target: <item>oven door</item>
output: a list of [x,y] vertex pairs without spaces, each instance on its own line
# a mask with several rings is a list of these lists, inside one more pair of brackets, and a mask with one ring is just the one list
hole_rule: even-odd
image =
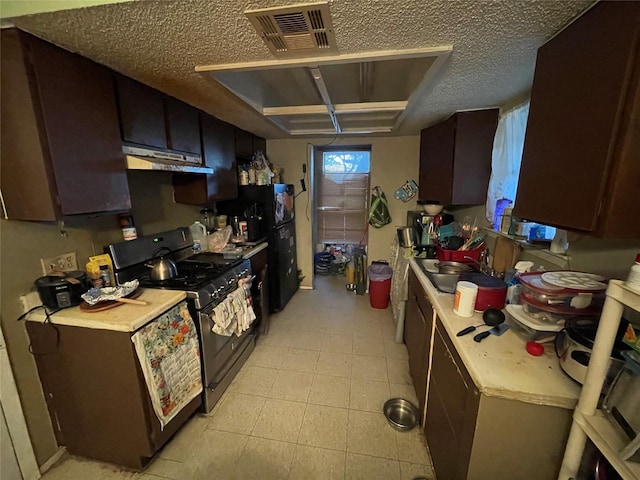
[[237,335],[226,336],[218,335],[212,331],[214,324],[211,314],[213,310],[212,305],[201,311],[197,312],[198,319],[196,323],[201,343],[201,355],[205,396],[203,404],[203,411],[208,412],[213,408],[253,350],[255,345],[255,326],[252,325],[238,337]]

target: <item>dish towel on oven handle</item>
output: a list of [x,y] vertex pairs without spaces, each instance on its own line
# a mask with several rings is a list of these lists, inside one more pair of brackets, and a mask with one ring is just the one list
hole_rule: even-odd
[[183,301],[144,326],[132,335],[131,339],[135,347],[153,407],[163,429],[191,400],[203,391],[201,372],[199,343],[195,326],[188,310],[187,304]]
[[230,336],[235,333],[238,336],[248,329],[256,318],[253,308],[251,293],[251,286],[255,276],[240,279],[238,283],[238,288],[232,292],[219,304],[214,309],[212,313],[213,324],[212,331],[215,333],[224,336]]

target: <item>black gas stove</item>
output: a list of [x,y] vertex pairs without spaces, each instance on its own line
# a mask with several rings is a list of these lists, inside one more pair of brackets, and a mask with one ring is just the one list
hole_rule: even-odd
[[[122,242],[110,245],[104,249],[111,255],[114,265],[114,272],[118,285],[136,278],[143,287],[186,291],[188,299],[193,302],[191,306],[197,310],[201,310],[211,304],[215,304],[236,288],[238,280],[251,274],[250,261],[239,259],[225,259],[222,254],[206,252],[193,254],[190,234],[187,229],[178,229],[126,242]],[[151,269],[147,265],[152,259],[153,253],[163,246],[172,252],[169,258],[177,264],[178,276],[162,281],[152,280],[150,275]]]
[[193,300],[195,309],[200,310],[211,303],[215,303],[223,298],[236,287],[238,280],[247,276],[251,273],[250,262],[246,260],[220,261],[217,257],[223,255],[200,253],[177,263],[178,276],[163,281],[151,280],[149,270],[142,274],[138,279],[142,287],[177,290],[185,290],[188,299]]
[[[143,287],[186,291],[187,302],[197,330],[200,344],[203,381],[205,388],[203,394],[203,408],[206,413],[212,409],[250,354],[255,346],[255,324],[251,324],[239,334],[219,335],[213,331],[217,317],[216,308],[230,295],[237,295],[236,290],[246,295],[250,295],[245,289],[249,282],[239,289],[240,280],[251,276],[250,260],[230,260],[217,253],[192,253],[193,241],[187,227],[175,230],[107,246],[104,251],[110,254],[114,265],[114,272],[118,285],[136,278]],[[176,263],[177,275],[165,281],[155,281],[150,278],[151,269],[147,266],[160,248],[169,249],[171,254],[166,256]]]

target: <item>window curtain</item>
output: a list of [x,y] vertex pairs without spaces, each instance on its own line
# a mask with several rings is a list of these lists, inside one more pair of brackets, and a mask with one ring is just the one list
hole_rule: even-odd
[[529,110],[529,101],[505,112],[500,116],[494,140],[492,156],[492,168],[487,197],[486,212],[487,218],[495,228],[499,230],[500,216],[504,208],[515,202],[527,121]]

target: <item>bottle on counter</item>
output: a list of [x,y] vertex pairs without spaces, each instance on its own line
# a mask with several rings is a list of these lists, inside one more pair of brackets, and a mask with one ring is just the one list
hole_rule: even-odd
[[189,228],[192,237],[193,243],[193,250],[196,254],[202,251],[208,251],[208,243],[207,230],[205,226],[201,223],[199,221],[195,221]]
[[123,214],[118,214],[118,221],[121,228],[124,240],[127,241],[137,239],[137,231],[134,222],[133,217],[131,213],[127,213]]
[[625,283],[628,287],[639,293],[640,293],[640,253],[636,255],[634,266],[633,264],[631,268],[629,274]]
[[99,266],[100,272],[100,277],[102,281],[102,286],[104,287],[108,287],[112,286],[111,281],[110,271],[108,265],[103,264]]
[[233,235],[236,236],[240,236],[241,234],[239,217],[237,216],[233,216],[232,219],[231,224],[233,231]]
[[527,261],[518,261],[515,266],[515,273],[513,277],[507,282],[507,287],[506,304],[520,304],[520,295],[522,287],[521,288],[520,275],[523,273],[529,272],[533,266],[533,262]]
[[96,288],[100,288],[103,287],[103,279],[101,275],[100,267],[98,263],[89,261],[86,265],[86,270],[91,282],[91,285]]

